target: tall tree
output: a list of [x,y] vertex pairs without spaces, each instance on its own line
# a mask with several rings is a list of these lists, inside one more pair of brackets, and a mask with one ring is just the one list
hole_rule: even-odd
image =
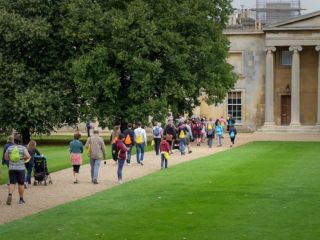
[[[79,108],[82,104],[82,100],[77,96],[76,87],[68,71],[72,59],[82,54],[94,45],[90,42],[89,36],[83,37],[84,33],[78,30],[77,36],[70,39],[69,34],[64,27],[65,21],[73,21],[73,16],[69,15],[71,9],[76,5],[85,7],[87,14],[98,11],[99,6],[91,1],[63,0],[48,1],[38,0],[24,0],[18,1],[0,0],[0,100],[0,129],[8,133],[14,129],[21,133],[25,143],[29,141],[31,133],[49,133],[63,124],[77,124],[79,115]],[[78,20],[88,31],[92,20],[88,15]]]
[[103,11],[101,37],[96,46],[89,52],[74,60],[71,71],[80,94],[86,104],[82,109],[84,115],[90,113],[98,118],[99,122],[104,126],[119,122],[123,124],[139,119],[146,123],[149,115],[162,120],[170,111],[177,115],[186,112],[191,113],[194,107],[200,105],[199,98],[203,93],[206,100],[209,104],[221,102],[235,83],[235,76],[232,72],[232,68],[226,61],[228,53],[228,42],[223,32],[231,7],[229,0],[192,0],[188,1],[168,0],[132,0],[128,1],[118,0],[98,1]]

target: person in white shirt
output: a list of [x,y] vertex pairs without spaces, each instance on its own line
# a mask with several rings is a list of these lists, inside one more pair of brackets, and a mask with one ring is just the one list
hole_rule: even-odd
[[143,165],[144,155],[145,146],[147,145],[147,140],[146,131],[140,126],[142,126],[141,122],[139,122],[137,123],[137,127],[134,131],[134,138],[136,146],[136,152],[137,164],[139,165]]

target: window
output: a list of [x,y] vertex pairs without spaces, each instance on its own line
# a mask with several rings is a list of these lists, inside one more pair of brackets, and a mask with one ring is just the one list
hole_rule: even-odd
[[281,52],[281,65],[284,66],[291,66],[292,64],[292,52],[284,50],[282,51]]
[[235,120],[236,123],[241,123],[242,121],[242,106],[241,93],[240,91],[238,92],[229,92],[228,95],[228,114],[232,114],[231,115]]

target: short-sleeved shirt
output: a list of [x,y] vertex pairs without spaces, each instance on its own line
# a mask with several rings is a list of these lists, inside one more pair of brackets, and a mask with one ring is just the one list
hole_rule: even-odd
[[[25,154],[23,153],[27,152],[27,148],[21,145],[20,145],[13,145],[9,147],[6,152],[8,154],[9,158],[9,170],[25,170],[25,166],[24,159]],[[16,162],[11,161],[10,159],[10,155],[13,150],[16,146],[18,147],[20,158],[20,160]]]

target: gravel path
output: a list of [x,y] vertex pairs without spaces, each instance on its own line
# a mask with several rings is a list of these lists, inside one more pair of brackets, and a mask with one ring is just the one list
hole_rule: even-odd
[[[25,199],[27,203],[22,205],[18,205],[18,195],[16,190],[13,197],[12,205],[8,207],[5,203],[7,195],[7,189],[6,185],[0,186],[0,224],[12,221],[56,206],[65,203],[77,200],[112,187],[118,184],[116,174],[117,166],[111,161],[107,161],[107,165],[101,164],[99,179],[99,184],[93,185],[90,180],[90,169],[89,165],[83,165],[80,170],[79,184],[73,184],[72,170],[71,168],[50,174],[54,184],[46,186],[30,186],[25,192]],[[283,141],[320,141],[320,135],[311,135],[283,133],[279,134],[254,133],[252,134],[238,134],[236,141],[236,147],[252,141],[268,140],[272,141],[276,140]],[[135,156],[132,156],[132,166],[124,166],[123,173],[124,182],[129,181],[147,175],[160,169],[160,156],[155,156],[155,152],[147,152],[145,156],[144,166],[137,166],[135,163]],[[188,161],[229,149],[229,139],[226,137],[223,141],[223,146],[210,149],[204,144],[200,147],[193,146],[193,153],[182,156],[177,151],[169,158],[169,167],[173,165]]]

